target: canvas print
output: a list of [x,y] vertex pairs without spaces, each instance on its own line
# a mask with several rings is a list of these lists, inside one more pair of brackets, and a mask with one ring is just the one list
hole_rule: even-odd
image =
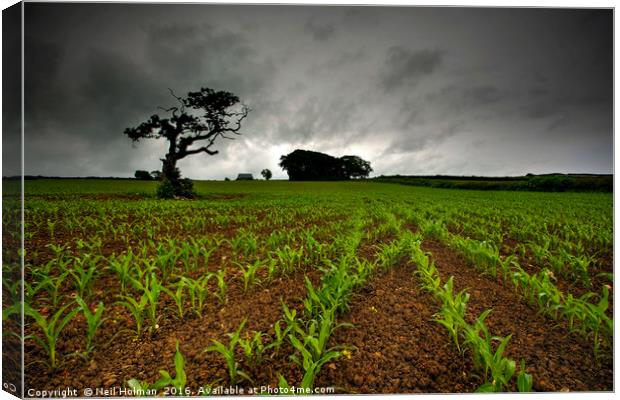
[[24,398],[81,397],[294,395],[551,392],[614,392],[613,147],[613,9],[378,6],[23,2],[3,10],[2,330],[3,391]]

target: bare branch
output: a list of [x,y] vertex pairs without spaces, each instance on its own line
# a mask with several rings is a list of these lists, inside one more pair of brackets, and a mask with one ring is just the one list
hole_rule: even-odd
[[176,116],[176,112],[178,112],[178,107],[174,107],[166,108],[160,106],[157,108],[167,112],[172,112],[173,116]]
[[209,145],[205,146],[195,149],[191,150],[187,150],[181,153],[178,153],[177,158],[177,159],[181,159],[189,155],[196,154],[204,152],[210,155],[215,155],[219,153],[219,151],[215,150],[210,150],[209,148],[213,143],[212,141]]
[[[185,111],[185,106],[182,98],[176,95],[175,95],[174,91],[170,88],[168,88],[169,91],[172,97],[174,97],[179,103],[181,107],[180,108],[181,113],[184,113]],[[170,108],[172,109],[176,109],[178,112],[178,108],[174,107]],[[175,115],[174,112],[173,110],[173,115]]]

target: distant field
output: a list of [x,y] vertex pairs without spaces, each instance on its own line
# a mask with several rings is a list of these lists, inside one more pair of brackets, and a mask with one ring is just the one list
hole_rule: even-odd
[[436,176],[380,176],[374,179],[375,181],[388,183],[439,188],[485,190],[532,191],[563,192],[569,191],[584,192],[613,192],[613,175],[565,174],[549,174],[547,175],[539,175],[508,177],[494,177]]
[[[534,390],[539,391],[613,391],[613,197],[611,193],[548,193],[441,189],[370,182],[299,182],[277,181],[227,182],[195,181],[200,199],[166,201],[154,199],[156,183],[126,180],[26,180],[26,303],[31,307],[26,318],[26,366],[26,388],[89,387],[171,387],[184,391],[223,386],[329,387],[340,393],[415,393]],[[18,182],[3,181],[3,241],[5,249],[18,246],[11,193],[18,192]],[[5,251],[3,275],[5,310],[18,299],[18,287],[10,285],[18,273],[15,256]],[[56,314],[69,319],[59,334],[52,354],[42,328]],[[157,383],[162,369],[178,377],[174,362],[177,342],[187,380]],[[88,328],[87,317],[101,308],[103,321]],[[18,330],[13,319],[4,320],[4,330]]]

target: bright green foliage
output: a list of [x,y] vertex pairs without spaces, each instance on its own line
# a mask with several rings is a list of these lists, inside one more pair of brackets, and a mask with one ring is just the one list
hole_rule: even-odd
[[[154,199],[155,183],[98,180],[52,181],[26,181],[26,201],[25,302],[41,312],[49,310],[51,319],[68,301],[68,289],[90,303],[101,279],[117,279],[118,287],[105,285],[105,289],[121,301],[140,336],[146,324],[152,330],[159,322],[173,323],[173,316],[188,319],[227,303],[230,279],[242,279],[249,295],[259,280],[271,282],[312,270],[323,273],[319,281],[306,282],[307,295],[301,312],[283,308],[283,319],[275,324],[273,338],[261,336],[263,358],[291,349],[290,335],[302,346],[292,350],[303,368],[303,349],[310,353],[305,384],[314,375],[316,358],[312,351],[312,341],[306,342],[301,332],[319,340],[321,323],[332,320],[329,332],[339,325],[335,322],[346,312],[356,290],[364,286],[372,276],[406,263],[414,268],[422,288],[437,298],[439,307],[436,316],[463,354],[480,360],[476,373],[483,377],[486,369],[488,390],[502,390],[531,387],[532,377],[521,368],[515,372],[510,361],[496,351],[506,338],[485,337],[484,330],[462,320],[468,294],[447,288],[448,280],[441,281],[431,257],[419,248],[421,239],[439,241],[459,252],[479,273],[503,278],[504,284],[547,317],[566,322],[570,328],[592,341],[597,357],[610,357],[613,341],[613,319],[609,304],[612,289],[600,281],[614,283],[610,259],[613,254],[613,196],[599,193],[540,193],[457,191],[360,182],[270,182],[259,185],[249,182],[195,182],[200,197],[192,201],[162,202]],[[239,339],[247,342],[248,354],[255,355],[259,345],[254,332],[245,332]],[[17,286],[2,282],[10,298],[18,300]],[[22,218],[17,211],[3,208],[3,220]],[[587,292],[578,296],[558,289],[575,285]],[[114,196],[122,193],[144,197],[138,202]],[[465,333],[477,330],[480,339],[465,340]],[[45,248],[32,248],[42,239],[51,241]],[[242,345],[236,344],[237,358],[245,354]],[[252,362],[244,356],[238,360],[245,365]],[[113,194],[98,199],[96,193]],[[97,328],[90,343],[96,343]]]
[[278,259],[280,264],[281,272],[284,275],[289,275],[299,268],[300,268],[303,260],[304,251],[301,247],[297,249],[291,248],[288,244],[283,247],[279,248],[275,250],[275,254]]
[[443,287],[443,289],[436,292],[437,297],[441,299],[443,303],[441,310],[436,315],[441,318],[435,319],[435,320],[447,329],[455,344],[458,350],[461,351],[459,343],[460,329],[466,326],[465,320],[464,320],[467,302],[469,299],[469,293],[467,293],[463,290],[455,295],[453,293],[453,277],[450,277]]
[[266,345],[265,350],[274,349],[274,352],[278,352],[280,348],[283,343],[285,338],[288,334],[289,330],[288,327],[282,330],[281,325],[282,321],[277,321],[273,324],[274,332],[274,336],[270,344]]
[[179,343],[177,340],[176,345],[176,350],[174,358],[175,370],[175,376],[173,379],[167,371],[162,370],[160,373],[162,375],[162,379],[166,381],[165,386],[170,386],[174,387],[179,395],[182,395],[185,391],[186,379],[185,366],[185,362],[184,358],[179,349]]
[[219,299],[220,303],[224,304],[227,303],[227,296],[228,286],[225,280],[225,272],[224,270],[220,270],[216,272],[214,276],[216,277],[217,283],[218,291],[216,294],[217,298]]
[[148,390],[153,390],[158,391],[169,386],[174,389],[169,392],[172,396],[183,396],[189,394],[186,389],[186,383],[185,360],[179,349],[179,343],[177,339],[176,346],[176,350],[174,358],[175,374],[174,379],[167,370],[159,370],[161,378],[153,384],[149,384],[146,382],[139,381],[136,379],[131,379],[127,381],[127,385],[133,390],[139,393],[143,393],[148,396]]
[[[174,301],[177,308],[177,312],[179,317],[179,319],[183,320],[184,316],[185,299],[184,295],[184,291],[186,284],[186,279],[180,279],[173,287],[177,289],[173,290],[166,287],[162,287],[162,291],[163,291]],[[192,300],[192,306],[194,306],[194,302]]]
[[341,356],[337,348],[327,348],[328,340],[333,330],[337,328],[334,322],[335,317],[333,309],[326,311],[320,315],[318,319],[313,319],[307,322],[305,327],[299,324],[295,324],[288,336],[291,343],[297,353],[291,356],[292,360],[301,367],[304,373],[300,386],[304,388],[313,388],[315,379],[324,364]]
[[395,241],[390,243],[381,245],[377,257],[377,262],[378,266],[385,270],[389,269],[400,262],[405,255],[402,247],[400,242]]
[[137,338],[141,335],[145,317],[146,313],[148,299],[146,295],[142,295],[138,301],[132,297],[126,295],[123,300],[117,303],[125,307],[130,314],[134,319],[136,326],[135,332]]
[[241,332],[245,325],[246,321],[244,320],[235,332],[227,335],[231,338],[227,346],[216,340],[213,341],[213,345],[206,348],[205,351],[210,352],[217,352],[225,359],[229,374],[230,385],[234,385],[243,380],[251,381],[250,377],[243,371],[238,368],[238,363],[235,358],[235,349],[241,338]]
[[[470,352],[476,369],[482,372],[486,382],[476,391],[485,392],[500,392],[507,387],[514,376],[515,370],[515,362],[503,356],[504,351],[512,335],[503,338],[491,336],[484,321],[492,310],[486,310],[479,315],[472,326],[465,319],[466,306],[470,295],[464,291],[454,294],[454,287],[453,276],[440,288],[439,277],[433,264],[421,250],[419,241],[408,240],[409,251],[416,263],[417,270],[415,274],[422,279],[423,287],[442,301],[442,307],[436,315],[440,318],[435,320],[446,328],[460,352]],[[532,377],[522,376],[521,379],[531,383]],[[493,346],[494,341],[500,342],[497,346]],[[524,371],[523,363],[520,371]],[[458,340],[462,338],[462,344]]]
[[126,290],[127,284],[130,280],[130,273],[133,261],[135,263],[134,257],[132,252],[129,252],[123,256],[116,257],[112,257],[108,260],[109,262],[108,268],[115,272],[118,276],[121,290],[121,295],[126,295]]
[[259,281],[256,273],[262,268],[262,263],[260,260],[256,260],[255,262],[246,266],[241,263],[236,263],[240,269],[242,274],[244,289],[247,293],[248,287],[255,284]]
[[104,306],[103,302],[99,302],[94,313],[92,312],[90,308],[82,298],[78,296],[76,300],[86,320],[87,324],[86,346],[85,353],[88,356],[92,351],[94,347],[93,344],[93,340],[97,330],[101,325],[103,321]]
[[238,341],[239,346],[243,351],[243,353],[246,358],[247,364],[251,367],[255,367],[261,362],[262,362],[265,351],[267,348],[263,341],[263,337],[267,335],[261,332],[255,332],[253,336],[246,332],[246,338],[240,338]]
[[517,377],[517,387],[520,392],[532,392],[533,378],[531,374],[526,373],[525,368],[525,363],[523,359],[521,361],[519,373]]
[[51,369],[55,369],[58,365],[58,359],[56,349],[59,337],[66,326],[76,315],[80,309],[76,308],[66,313],[65,312],[71,304],[63,306],[50,316],[44,316],[28,304],[24,304],[24,315],[33,319],[43,334],[43,339],[35,335],[28,335],[24,339],[33,339],[45,352],[49,358],[49,365]]
[[74,284],[79,296],[84,298],[90,296],[91,290],[94,280],[95,274],[97,270],[97,262],[100,257],[92,257],[88,254],[83,258],[75,258],[73,268],[69,270],[69,274],[74,278]]
[[210,280],[214,275],[209,273],[204,275],[199,278],[195,279],[184,277],[182,278],[182,282],[189,292],[192,311],[201,318],[203,317],[203,312],[209,293],[209,289],[208,284]]
[[160,294],[163,290],[163,287],[154,273],[151,273],[150,276],[146,275],[143,282],[132,278],[132,283],[136,289],[142,292],[141,301],[137,304],[139,305],[143,303],[142,299],[147,300],[144,302],[145,306],[146,315],[150,323],[151,331],[157,328],[160,315],[158,313],[158,306]]
[[25,296],[27,301],[33,300],[35,296],[41,289],[47,292],[49,297],[47,299],[50,303],[52,307],[57,308],[60,302],[62,296],[60,294],[61,289],[65,282],[66,278],[69,274],[69,270],[55,276],[42,273],[39,273],[32,284],[28,282],[24,281],[25,291]]

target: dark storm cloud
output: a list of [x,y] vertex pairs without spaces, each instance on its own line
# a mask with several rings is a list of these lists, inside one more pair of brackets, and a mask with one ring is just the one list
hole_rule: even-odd
[[[192,25],[144,23],[135,29],[141,45],[83,41],[72,37],[79,52],[66,52],[61,41],[54,42],[53,38],[40,39],[45,35],[32,34],[27,43],[26,69],[29,73],[26,88],[26,122],[28,137],[26,148],[28,154],[45,154],[45,163],[34,160],[27,166],[27,172],[36,173],[38,163],[45,166],[43,170],[55,169],[61,175],[89,174],[96,175],[126,175],[136,168],[147,168],[142,160],[148,151],[162,146],[147,141],[134,147],[122,133],[126,127],[136,125],[152,114],[162,112],[158,107],[168,107],[177,101],[169,95],[168,87],[180,94],[203,86],[229,90],[249,98],[257,95],[276,70],[271,63],[260,59],[241,33],[217,28],[205,23]],[[149,157],[148,168],[157,169],[163,149]],[[57,138],[51,146],[45,139]]]
[[147,29],[146,52],[146,61],[149,67],[157,72],[159,76],[164,76],[171,80],[182,80],[189,77],[211,84],[216,83],[233,91],[238,92],[242,90],[246,93],[256,92],[265,81],[265,74],[267,69],[272,70],[273,66],[260,65],[255,59],[257,52],[249,44],[244,34],[223,29],[219,30],[208,24],[197,25],[175,24],[166,26],[152,25]]
[[322,22],[316,21],[313,17],[306,22],[304,26],[304,32],[311,34],[314,40],[322,42],[327,40],[334,36],[335,32],[335,27],[331,24],[326,22]]
[[308,72],[310,74],[331,73],[335,70],[337,70],[349,64],[360,62],[366,58],[365,52],[361,49],[356,51],[343,51],[336,56],[326,61],[312,67]]
[[3,37],[2,46],[2,147],[2,162],[3,176],[21,173],[21,105],[22,101],[21,92],[22,73],[21,56],[21,44],[20,37],[22,28],[21,19],[21,8],[19,2],[10,7],[3,10],[2,15],[2,33]]
[[351,100],[340,97],[334,97],[330,99],[323,99],[316,97],[312,97],[293,110],[288,117],[282,116],[281,123],[278,128],[279,133],[278,137],[287,142],[300,146],[312,141],[321,141],[328,140],[335,143],[342,142],[347,142],[351,140],[347,133],[350,127],[355,124],[355,115],[359,107]]
[[168,88],[181,95],[204,86],[233,92],[253,109],[239,139],[216,144],[222,153],[214,157],[199,156],[186,159],[180,165],[184,174],[194,178],[221,178],[248,171],[258,174],[261,168],[271,168],[277,179],[285,176],[277,165],[279,156],[300,147],[339,155],[355,153],[371,161],[376,174],[404,173],[515,174],[530,172],[611,172],[612,166],[613,119],[612,14],[610,10],[354,7],[310,7],[270,6],[26,3],[26,134],[27,172],[31,174],[132,176],[134,169],[159,169],[166,143],[146,140],[134,146],[122,133],[125,127],[133,126],[174,103]]
[[464,93],[464,97],[466,101],[472,104],[479,105],[485,105],[495,103],[501,100],[503,96],[499,89],[492,85],[479,85],[471,88],[466,89]]
[[94,114],[98,114],[97,123],[103,123],[107,126],[118,129],[122,124],[131,119],[131,115],[139,115],[155,108],[157,104],[164,106],[170,101],[162,87],[166,83],[155,77],[145,68],[144,64],[133,61],[121,53],[110,50],[97,48],[89,50],[84,60],[85,70],[85,75],[79,86],[78,92],[84,100],[94,107],[90,109]]
[[25,96],[25,107],[31,121],[40,118],[45,118],[46,110],[50,111],[58,105],[62,104],[64,100],[64,96],[63,83],[59,81],[58,75],[60,67],[60,63],[64,55],[64,47],[59,43],[53,43],[42,38],[34,37],[29,35],[25,37],[24,73],[29,78],[24,81],[25,88],[24,89],[28,96]]
[[392,90],[407,84],[416,82],[420,77],[431,74],[440,66],[443,56],[442,52],[435,50],[413,50],[407,49],[401,46],[392,46],[387,51],[387,58],[385,62],[385,69],[382,77],[381,82],[385,90]]
[[412,132],[409,136],[405,135],[400,137],[395,141],[384,151],[383,155],[389,155],[407,153],[418,152],[443,143],[444,141],[458,133],[459,125],[452,123],[447,126],[439,127],[420,132]]
[[460,114],[466,112],[475,112],[476,110],[483,109],[487,110],[502,101],[507,99],[507,94],[494,85],[490,84],[472,85],[464,83],[452,84],[442,88],[438,91],[427,94],[425,99],[428,104],[432,104],[433,109],[440,109],[452,115],[456,113]]

